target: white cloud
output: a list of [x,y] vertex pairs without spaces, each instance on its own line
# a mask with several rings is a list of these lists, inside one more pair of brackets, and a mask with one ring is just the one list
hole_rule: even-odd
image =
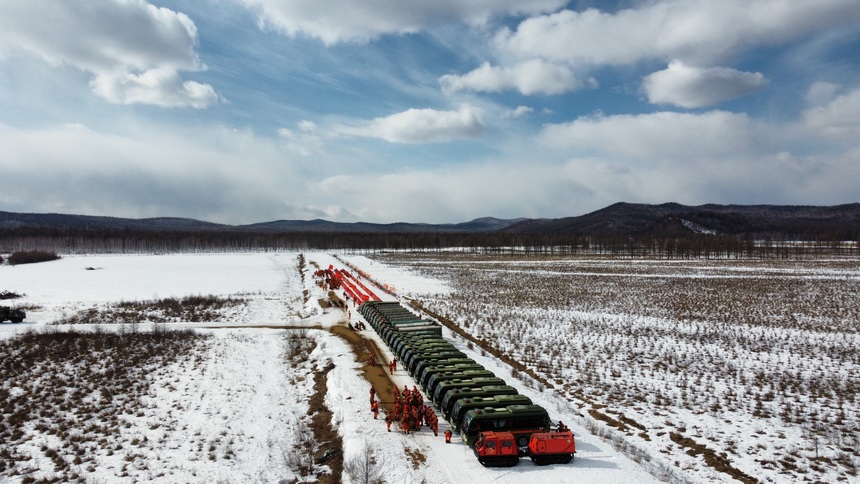
[[[217,127],[209,128],[193,137],[169,127],[137,126],[131,135],[104,133],[79,125],[33,130],[10,127],[0,123],[0,145],[4,149],[3,164],[4,176],[17,181],[14,187],[8,185],[0,197],[0,201],[27,200],[26,211],[96,214],[133,217],[168,216],[192,217],[219,222],[248,223],[281,218],[281,202],[286,194],[300,199],[307,196],[293,160],[286,156],[279,143],[254,136],[250,133]],[[6,205],[15,211],[17,205]]]
[[506,112],[501,116],[504,118],[520,118],[528,115],[534,112],[534,109],[530,107],[521,105],[513,109]]
[[495,67],[486,62],[476,69],[462,76],[454,75],[444,75],[439,80],[445,92],[450,93],[462,90],[466,90],[478,92],[498,92],[511,89],[515,89],[525,95],[541,94],[550,95],[559,94],[578,89],[581,85],[570,68],[538,59],[531,59],[511,67]]
[[643,89],[652,104],[670,104],[685,108],[699,108],[713,105],[721,102],[750,94],[764,88],[768,82],[761,73],[742,72],[734,69],[722,67],[702,68],[688,66],[679,61],[670,62],[667,69],[653,73],[643,79]]
[[860,139],[860,89],[838,97],[825,105],[804,111],[803,116],[807,127],[828,138],[845,139],[855,141]]
[[429,2],[425,0],[290,0],[241,0],[245,5],[259,12],[261,25],[271,27],[291,36],[301,34],[322,40],[326,45],[346,41],[367,41],[385,34],[412,33],[443,23],[462,22],[473,24],[481,24],[493,17],[504,15],[533,14],[553,11],[565,5],[567,0],[438,0]]
[[313,132],[317,130],[317,126],[314,122],[307,120],[301,120],[298,124],[300,130],[307,133]]
[[0,2],[0,57],[18,52],[35,56],[55,65],[68,65],[93,74],[92,88],[95,93],[114,103],[142,103],[173,107],[186,106],[201,108],[218,101],[219,97],[210,85],[180,79],[179,71],[197,71],[205,68],[196,54],[197,31],[194,22],[184,14],[153,6],[143,0],[72,1],[29,0],[25,2]]
[[662,112],[650,114],[583,117],[568,123],[545,126],[541,135],[543,141],[555,147],[561,147],[580,154],[597,154],[645,160],[717,158],[747,153],[754,151],[758,129],[746,115],[719,111],[713,111],[701,114]]
[[323,146],[323,139],[317,132],[317,126],[314,122],[307,120],[302,120],[297,123],[298,131],[295,131],[288,128],[280,128],[277,133],[288,141],[288,148],[292,151],[300,155],[305,157],[321,153]]
[[485,127],[481,120],[481,112],[472,106],[464,106],[456,111],[442,111],[431,109],[412,109],[381,118],[376,118],[360,126],[354,127],[341,126],[335,129],[339,132],[348,135],[382,139],[394,143],[421,143],[446,142],[458,139],[467,139],[480,137],[484,133]]
[[605,13],[592,9],[576,12],[568,10],[530,18],[520,23],[515,32],[504,28],[496,38],[498,47],[505,53],[524,59],[537,58],[567,63],[577,69],[605,65],[623,65],[651,59],[677,59],[694,64],[709,65],[722,62],[752,47],[780,44],[806,35],[860,22],[860,11],[855,0],[822,0],[814,2],[800,2],[793,0],[678,0],[666,2],[636,2],[642,7]]
[[193,81],[183,81],[176,71],[162,69],[151,69],[139,74],[98,75],[91,83],[91,87],[96,94],[110,102],[118,104],[150,104],[165,107],[183,107],[204,108],[218,101],[219,96],[211,85],[203,84]]
[[809,104],[815,106],[820,106],[831,102],[836,96],[840,88],[840,85],[828,82],[820,81],[812,84],[807,91],[806,99]]

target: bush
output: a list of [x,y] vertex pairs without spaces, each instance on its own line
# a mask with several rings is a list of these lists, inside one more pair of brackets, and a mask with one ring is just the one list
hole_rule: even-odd
[[8,258],[9,265],[13,265],[44,262],[60,259],[60,256],[54,252],[34,251],[15,251]]

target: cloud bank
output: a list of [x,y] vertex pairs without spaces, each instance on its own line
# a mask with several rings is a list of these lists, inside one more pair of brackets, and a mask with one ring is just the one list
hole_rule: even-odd
[[386,34],[413,33],[445,23],[481,24],[493,17],[507,15],[534,14],[553,11],[565,5],[567,0],[438,0],[430,2],[422,0],[368,0],[359,2],[352,0],[242,0],[245,5],[259,12],[260,22],[263,27],[273,28],[290,36],[303,35],[321,40],[328,45],[349,41],[366,42]]
[[156,7],[142,0],[104,1],[73,1],[29,0],[25,2],[0,2],[0,59],[9,55],[22,54],[35,56],[53,65],[67,65],[91,73],[94,77],[91,83],[93,92],[111,103],[124,104],[150,104],[166,107],[205,107],[219,101],[219,96],[211,85],[191,81],[183,81],[179,73],[183,71],[198,71],[205,68],[196,54],[197,32],[195,24],[187,15],[164,8]]
[[455,111],[442,111],[431,109],[411,109],[385,117],[374,119],[359,126],[350,127],[344,126],[337,128],[338,132],[347,135],[381,139],[393,143],[405,143],[410,144],[448,142],[453,140],[477,138],[484,133],[485,127],[480,118],[480,111],[470,106],[465,106]]
[[726,61],[751,48],[785,43],[812,33],[858,23],[860,19],[860,10],[854,0],[823,0],[815,2],[798,2],[790,0],[705,0],[693,1],[646,2],[639,9],[626,9],[613,13],[606,13],[593,9],[578,12],[567,10],[526,19],[514,30],[502,29],[496,37],[497,47],[507,54],[523,58],[539,58],[568,64],[576,68],[609,65],[626,65],[649,59],[668,60],[674,59],[697,65],[714,65]]
[[802,114],[807,127],[827,138],[849,140],[855,141],[860,139],[860,88],[847,94],[837,97],[825,105],[808,109]]
[[714,105],[730,99],[744,96],[763,89],[767,84],[764,74],[758,73],[742,72],[734,69],[722,67],[702,68],[686,66],[680,60],[669,64],[667,69],[653,73],[643,79],[643,89],[652,104],[669,104],[685,108],[699,108]]
[[486,62],[476,69],[464,75],[460,76],[451,74],[440,77],[439,81],[444,91],[448,93],[464,90],[478,92],[499,92],[510,89],[514,89],[525,95],[542,94],[549,95],[560,94],[578,89],[581,85],[570,68],[538,59],[531,59],[510,67],[495,67]]

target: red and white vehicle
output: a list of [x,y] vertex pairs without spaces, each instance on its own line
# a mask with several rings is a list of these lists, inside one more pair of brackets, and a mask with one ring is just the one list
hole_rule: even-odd
[[510,432],[501,432],[487,431],[480,434],[474,445],[473,451],[481,464],[485,466],[503,466],[508,467],[517,465],[520,455],[528,455],[538,465],[557,463],[566,464],[572,461],[576,452],[574,436],[570,430],[564,429],[559,431],[545,432],[538,432],[531,434],[527,447],[521,448],[517,447],[515,436]]

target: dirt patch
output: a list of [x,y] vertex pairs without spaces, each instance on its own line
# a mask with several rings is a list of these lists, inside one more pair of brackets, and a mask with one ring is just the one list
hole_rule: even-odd
[[713,450],[701,444],[690,438],[675,432],[671,432],[670,437],[672,441],[681,446],[688,449],[687,454],[693,456],[703,456],[707,465],[713,468],[747,484],[754,484],[760,482],[753,477],[748,475],[731,465],[727,459],[720,456]]
[[[365,379],[369,381],[376,390],[378,399],[382,408],[386,411],[393,411],[394,395],[394,384],[387,370],[387,361],[382,361],[380,348],[374,341],[363,337],[361,333],[339,324],[332,327],[331,332],[347,341],[351,347],[358,361],[363,363],[361,370]],[[376,365],[370,366],[369,361],[369,356],[371,352],[376,356]],[[368,412],[370,410],[368,394]]]
[[604,422],[610,426],[614,427],[623,432],[627,431],[628,427],[622,422],[611,417],[606,414],[594,409],[591,409],[587,412],[595,419]]
[[328,303],[332,306],[346,309],[346,304],[344,300],[339,297],[334,291],[328,291]]
[[407,456],[411,462],[414,469],[419,469],[426,461],[426,456],[417,449],[406,448],[405,452]]
[[328,374],[334,367],[332,362],[323,369],[314,374],[314,392],[309,402],[309,413],[312,413],[311,427],[316,441],[320,444],[315,457],[315,462],[327,465],[332,471],[332,475],[317,475],[318,482],[325,484],[332,484],[341,482],[343,469],[343,446],[342,439],[332,425],[332,413],[324,402],[327,389],[327,380]]

